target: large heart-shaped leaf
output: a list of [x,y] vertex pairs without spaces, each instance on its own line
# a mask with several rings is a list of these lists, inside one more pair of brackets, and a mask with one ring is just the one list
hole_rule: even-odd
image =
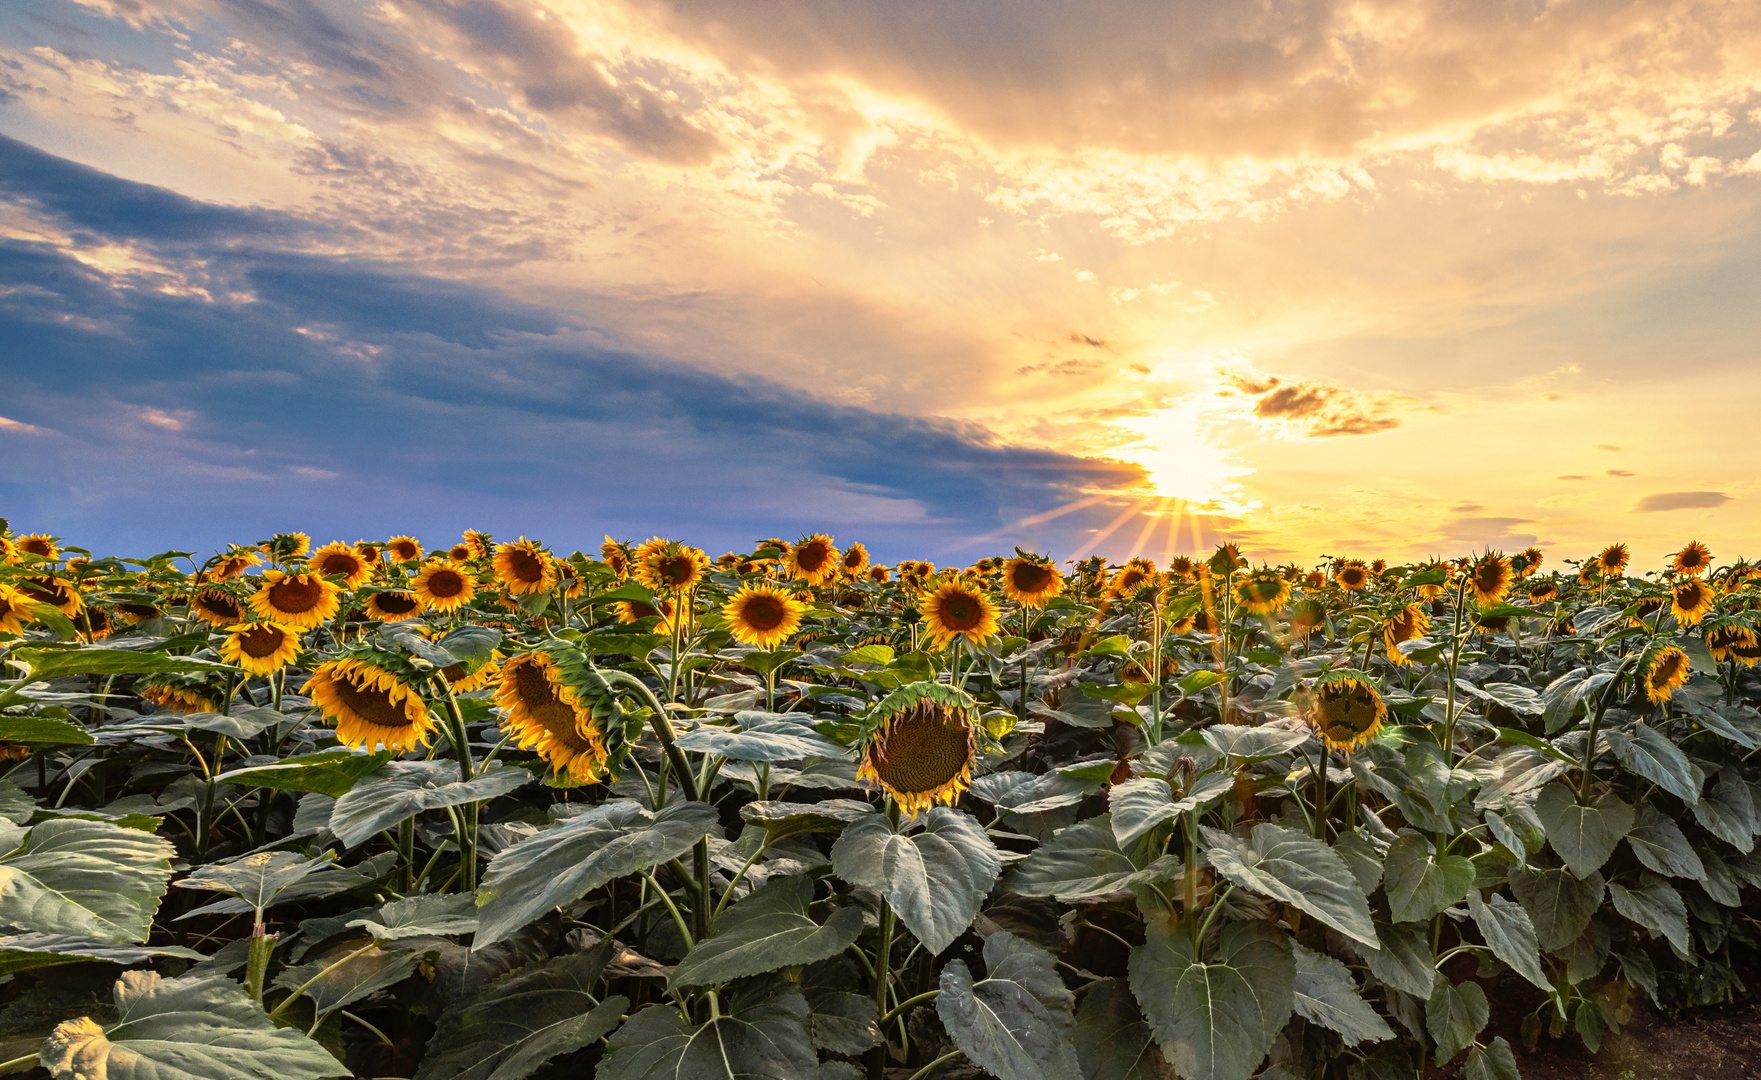
[[[399,858],[395,852],[382,852],[351,867],[327,862],[289,882],[285,880],[276,886],[273,902],[283,904],[331,896],[372,885],[389,874]],[[240,914],[252,911],[254,905],[236,896],[229,895],[178,915],[179,921],[212,914]]]
[[1652,874],[1646,874],[1638,888],[1629,889],[1617,882],[1610,882],[1608,888],[1615,908],[1624,917],[1654,933],[1665,937],[1677,954],[1685,959],[1692,955],[1687,908],[1680,894],[1662,878]]
[[1510,887],[1533,923],[1539,946],[1548,951],[1564,949],[1577,940],[1600,905],[1605,889],[1605,881],[1599,873],[1592,873],[1587,880],[1580,880],[1565,868],[1539,870],[1516,868],[1510,874]]
[[310,956],[309,962],[282,970],[275,980],[273,986],[310,998],[318,1015],[325,1015],[402,981],[413,973],[420,953],[408,947],[374,941],[366,947],[357,939],[342,942]]
[[1117,846],[1109,816],[1104,814],[1058,830],[1048,842],[1037,848],[1013,870],[1007,888],[1021,896],[1050,896],[1069,903],[1127,891],[1141,884],[1170,877],[1180,870],[1181,864],[1177,856],[1164,856],[1141,870]]
[[1593,807],[1579,804],[1575,794],[1563,784],[1553,784],[1542,791],[1534,808],[1546,831],[1549,842],[1578,878],[1586,878],[1606,864],[1619,842],[1630,830],[1635,819],[1634,809],[1610,790]]
[[1635,824],[1626,837],[1626,841],[1642,865],[1659,874],[1702,881],[1706,875],[1705,867],[1676,822],[1661,813],[1648,802],[1638,806]]
[[1086,990],[1077,1013],[1073,1041],[1076,1047],[1083,1080],[1169,1080],[1173,1073],[1156,1041],[1154,1032],[1143,1016],[1127,980],[1114,978],[1093,983]]
[[1491,1016],[1489,1002],[1482,987],[1477,982],[1452,983],[1446,978],[1439,978],[1426,1007],[1426,1027],[1435,1043],[1435,1062],[1441,1065],[1472,1044]]
[[1415,832],[1404,832],[1391,844],[1384,863],[1382,883],[1390,904],[1391,916],[1395,922],[1424,922],[1466,897],[1476,878],[1472,861],[1462,856],[1447,855],[1440,858],[1434,857],[1425,838]]
[[168,842],[150,834],[107,822],[69,818],[41,822],[25,833],[20,851],[0,859],[0,924],[24,931],[92,938],[113,942],[144,942],[150,933],[152,918],[166,890],[174,850]]
[[1149,1021],[1165,1056],[1186,1080],[1247,1080],[1255,1071],[1293,1012],[1296,972],[1290,937],[1266,923],[1229,923],[1221,932],[1216,960],[1201,961],[1184,926],[1170,927],[1156,919],[1148,926],[1145,943],[1133,950],[1129,963],[1130,984],[1144,1014]]
[[530,771],[495,763],[462,783],[456,761],[390,761],[377,772],[359,779],[346,794],[340,795],[331,814],[330,829],[346,847],[353,847],[408,818],[425,811],[483,801],[509,792],[535,779]]
[[670,802],[658,813],[649,813],[632,800],[615,800],[564,821],[498,853],[490,864],[483,888],[478,891],[480,925],[472,946],[476,950],[503,939],[558,905],[568,904],[611,880],[680,856],[719,824],[716,808],[701,802]]
[[312,859],[291,852],[278,851],[256,853],[202,867],[176,883],[178,887],[224,892],[236,897],[252,909],[263,909],[272,906],[283,891],[333,863],[335,854],[327,852]]
[[733,760],[763,762],[800,760],[812,757],[844,757],[849,753],[844,747],[822,736],[798,716],[747,710],[734,716],[739,728],[704,726],[677,737],[677,745],[684,750],[717,754]]
[[390,941],[422,936],[449,936],[474,933],[478,926],[477,910],[471,896],[455,894],[451,895],[420,895],[386,903],[370,917],[351,920],[346,925],[350,928],[363,929],[377,940]]
[[1305,1019],[1339,1033],[1348,1045],[1369,1041],[1382,1041],[1394,1038],[1394,1032],[1360,995],[1359,989],[1348,968],[1338,960],[1298,944],[1293,947],[1296,970],[1294,994],[1294,1010]]
[[1602,733],[1616,757],[1627,770],[1652,782],[1691,805],[1698,800],[1704,778],[1701,772],[1672,741],[1661,733],[1641,722],[1626,730],[1611,729]]
[[1426,926],[1417,922],[1377,926],[1382,946],[1380,951],[1364,951],[1366,964],[1377,978],[1391,987],[1420,998],[1429,998],[1438,974]]
[[114,1080],[160,1078],[182,1080],[304,1080],[349,1075],[349,1070],[299,1030],[277,1027],[239,985],[221,974],[192,974],[168,981],[151,972],[127,972],[114,987],[119,1022],[105,1029],[87,1017],[61,1023],[45,1042],[38,1060],[58,1080],[91,1080],[108,1076]]
[[873,889],[886,899],[900,919],[932,955],[942,952],[969,926],[1001,871],[1001,857],[981,826],[963,811],[937,806],[925,813],[921,832],[896,831],[888,819],[880,815],[856,821],[846,828],[832,848],[833,868],[839,877],[852,884]]
[[847,799],[832,799],[811,803],[798,803],[774,801],[755,801],[740,807],[742,819],[765,830],[771,842],[793,835],[810,832],[839,833],[848,823],[875,814],[874,807],[865,802]]
[[96,738],[80,725],[61,719],[39,715],[0,715],[0,741],[36,746],[63,745],[89,745],[95,743]]
[[800,990],[774,977],[749,984],[723,1003],[719,1017],[695,1025],[670,1004],[653,1004],[636,1013],[611,1037],[596,1074],[597,1080],[818,1080],[819,1063],[809,1030],[810,1010]]
[[1231,790],[1234,785],[1234,774],[1216,770],[1199,777],[1185,797],[1175,799],[1167,781],[1158,777],[1141,777],[1112,787],[1108,794],[1110,817],[1116,841],[1121,850],[1128,851],[1144,836],[1162,822],[1176,819],[1181,813],[1192,811]]
[[99,940],[38,933],[0,936],[0,975],[9,976],[17,972],[74,963],[101,961],[131,966],[162,957],[173,957],[196,961],[207,959],[204,955],[194,950],[177,946],[152,947],[116,944]]
[[935,1008],[952,1040],[972,1062],[1000,1080],[1063,1080],[1076,1077],[1080,1068],[1071,1035],[1074,1026],[1073,997],[1059,978],[1052,956],[1004,931],[986,937],[984,953],[988,977],[975,984],[965,963],[956,959],[943,969]]
[[713,934],[695,945],[669,976],[669,988],[709,985],[790,966],[811,964],[838,954],[858,938],[864,925],[861,909],[853,906],[837,909],[822,927],[806,914],[814,892],[812,880],[797,875],[768,882],[726,910],[717,920]]
[[1717,779],[1692,807],[1696,820],[1711,833],[1745,854],[1754,849],[1754,836],[1757,830],[1756,808],[1748,785],[1736,769],[1728,766],[1718,773]]
[[216,777],[218,782],[303,792],[316,792],[335,799],[347,794],[362,777],[377,772],[390,760],[390,752],[364,753],[341,749],[333,749],[310,754],[285,758],[277,762],[229,771]]
[[1308,730],[1278,727],[1217,724],[1203,729],[1201,733],[1205,743],[1220,754],[1251,762],[1290,752],[1314,737]]
[[1251,845],[1230,834],[1206,827],[1202,829],[1212,866],[1235,883],[1301,909],[1344,934],[1373,948],[1379,947],[1367,900],[1351,868],[1327,844],[1289,828],[1264,822],[1253,829]]
[[1471,889],[1467,896],[1469,911],[1480,931],[1482,937],[1495,956],[1532,983],[1544,990],[1551,991],[1553,987],[1540,968],[1539,949],[1535,929],[1526,911],[1518,904],[1495,893],[1489,902],[1482,900],[1479,889]]

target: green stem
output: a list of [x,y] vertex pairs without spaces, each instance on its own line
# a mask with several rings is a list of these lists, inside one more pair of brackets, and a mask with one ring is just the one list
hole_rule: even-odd
[[920,1080],[936,1067],[963,1054],[963,1051],[956,1049],[936,1059],[914,1073],[908,1080]]
[[941,992],[938,988],[917,995],[899,1003],[881,1017],[880,1023],[884,1024],[896,1016],[915,1005],[937,998]]
[[653,888],[664,905],[669,911],[686,944],[687,950],[694,946],[696,939],[670,895],[650,873],[643,873],[644,877]]
[[306,990],[332,971],[353,959],[377,948],[379,943],[376,939],[328,965],[297,988],[267,1015],[271,1021],[278,1019],[289,1006],[304,994]]

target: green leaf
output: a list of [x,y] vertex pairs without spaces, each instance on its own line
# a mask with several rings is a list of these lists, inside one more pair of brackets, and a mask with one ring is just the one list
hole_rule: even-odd
[[0,819],[21,825],[29,822],[39,809],[35,799],[8,781],[0,779]]
[[813,832],[838,833],[851,822],[875,814],[874,807],[865,802],[847,799],[832,799],[813,803],[796,803],[776,801],[757,801],[743,805],[740,812],[744,820],[765,830],[771,843],[787,836]]
[[1132,707],[1151,693],[1154,688],[1150,683],[1128,683],[1116,685],[1104,685],[1084,683],[1079,685],[1082,693],[1091,698],[1107,701]]
[[810,878],[795,876],[769,881],[727,909],[715,922],[714,932],[691,949],[668,978],[669,989],[716,984],[796,965],[804,966],[837,955],[860,936],[864,923],[861,909],[850,905],[834,911],[823,927],[806,914],[815,889]]
[[1166,1057],[1185,1080],[1246,1080],[1254,1073],[1293,1012],[1296,972],[1290,937],[1265,923],[1229,923],[1222,929],[1216,961],[1201,962],[1184,927],[1170,927],[1159,920],[1149,922],[1145,943],[1132,950],[1129,965],[1131,987]]
[[1360,889],[1366,896],[1370,895],[1381,882],[1384,871],[1384,855],[1361,829],[1344,830],[1332,846],[1334,852],[1348,865],[1357,881]]
[[1129,851],[1141,839],[1162,822],[1176,819],[1182,813],[1194,810],[1233,789],[1234,775],[1216,770],[1199,777],[1185,797],[1175,800],[1167,781],[1157,777],[1142,777],[1113,786],[1107,794],[1115,840],[1122,851]]
[[1222,681],[1222,675],[1213,670],[1205,669],[1192,672],[1180,679],[1176,684],[1184,696],[1191,696],[1218,684]]
[[753,711],[737,713],[734,719],[741,729],[704,726],[677,737],[677,744],[681,750],[717,754],[732,760],[762,762],[794,761],[817,756],[843,757],[848,754],[844,747],[820,735],[799,717]]
[[653,1004],[634,1014],[610,1039],[594,1080],[816,1080],[820,1065],[809,1032],[810,1010],[801,991],[775,977],[746,985],[723,1005],[721,1015],[700,1025],[689,1022],[671,1003]]
[[1635,723],[1630,731],[1608,730],[1603,733],[1616,757],[1627,770],[1650,781],[1686,802],[1697,802],[1704,777],[1674,743],[1657,731],[1642,723]]
[[331,815],[330,829],[346,847],[352,848],[404,820],[424,811],[489,800],[533,781],[533,773],[497,762],[461,783],[456,761],[389,761],[376,772],[359,779],[348,792],[338,798]]
[[421,936],[450,936],[475,933],[479,922],[472,896],[463,894],[449,895],[418,895],[384,904],[372,918],[353,919],[346,924],[348,928],[364,930],[377,940],[388,941]]
[[1630,830],[1635,818],[1635,810],[1610,790],[1592,807],[1580,806],[1574,792],[1564,784],[1554,783],[1543,790],[1536,803],[1535,810],[1546,831],[1549,842],[1576,877],[1584,879],[1604,866],[1620,841]]
[[645,658],[656,649],[669,643],[668,635],[596,633],[581,635],[576,643],[579,648],[591,654],[604,654],[627,655],[639,659]]
[[1233,836],[1207,827],[1202,828],[1212,866],[1235,883],[1301,909],[1349,937],[1368,945],[1373,949],[1379,946],[1366,898],[1349,866],[1327,844],[1291,829],[1269,823],[1255,825],[1250,845]]
[[239,673],[239,669],[230,665],[188,657],[110,648],[54,649],[17,648],[10,653],[10,659],[24,662],[30,666],[29,681],[41,681],[72,675],[146,674],[176,672],[200,672]]
[[714,807],[701,802],[672,801],[657,813],[649,813],[632,800],[614,800],[553,826],[498,853],[490,863],[483,887],[477,893],[481,924],[472,945],[474,951],[504,939],[554,907],[571,902],[614,879],[649,868],[685,853],[700,839],[719,826],[719,815]]
[[1541,870],[1517,868],[1510,873],[1510,887],[1532,921],[1540,948],[1550,951],[1565,949],[1578,939],[1600,905],[1605,889],[1604,878],[1598,873],[1592,873],[1588,879],[1580,880],[1563,868]]
[[1294,948],[1295,969],[1294,1010],[1304,1018],[1340,1034],[1347,1045],[1392,1039],[1396,1034],[1361,996],[1356,982],[1345,965],[1340,961],[1297,944]]
[[0,741],[36,746],[59,745],[90,745],[96,741],[93,735],[79,725],[68,721],[40,715],[0,715]]
[[282,892],[318,871],[334,863],[334,853],[327,852],[311,859],[291,852],[277,851],[252,854],[198,868],[188,877],[176,882],[177,887],[223,892],[238,898],[253,910],[271,907]]
[[1058,830],[1048,842],[1035,849],[1014,869],[1007,887],[1021,896],[1052,897],[1067,904],[1130,890],[1140,885],[1172,876],[1182,868],[1178,856],[1164,856],[1142,870],[1116,845],[1110,815],[1104,814]]
[[1289,752],[1309,741],[1313,736],[1307,731],[1267,726],[1254,727],[1219,724],[1202,729],[1201,734],[1206,744],[1221,754],[1249,762],[1258,761]]
[[964,961],[954,960],[942,969],[935,1009],[950,1037],[969,1060],[999,1080],[1066,1080],[1079,1074],[1080,1066],[1071,1036],[1074,1028],[1073,997],[1058,975],[1052,956],[1002,930],[986,937],[984,952],[988,977],[975,985]]
[[1629,889],[1617,882],[1609,882],[1608,889],[1615,909],[1624,917],[1657,935],[1665,937],[1678,955],[1685,959],[1692,955],[1686,906],[1680,894],[1662,878],[1652,874],[1644,874],[1640,888]]
[[964,811],[936,806],[922,816],[923,830],[912,833],[896,832],[887,817],[876,815],[849,824],[833,846],[831,854],[835,874],[849,883],[876,890],[890,903],[901,921],[933,956],[945,950],[971,923],[1001,871],[1001,858],[984,829]]
[[273,986],[311,998],[319,1017],[396,984],[413,974],[420,953],[406,947],[388,946],[377,941],[365,947],[357,940],[350,940],[327,949],[305,964],[284,969],[274,981]]
[[858,647],[845,654],[841,662],[847,666],[858,663],[884,666],[892,662],[896,654],[893,647],[876,643]]
[[168,957],[200,961],[208,958],[192,949],[174,946],[154,947],[123,945],[93,939],[51,934],[31,933],[0,937],[0,977],[28,970],[91,961],[109,962],[130,966]]
[[1495,1037],[1490,1044],[1471,1046],[1463,1071],[1463,1080],[1522,1080],[1511,1045],[1502,1037]]
[[[333,862],[310,872],[298,880],[281,886],[274,901],[283,904],[331,896],[372,885],[388,874],[397,862],[397,853],[387,851],[374,856],[354,866],[343,866]],[[177,916],[182,920],[213,914],[240,914],[252,912],[253,906],[242,899],[227,896]]]
[[107,822],[68,818],[41,822],[24,834],[23,850],[0,859],[0,923],[24,931],[92,938],[113,942],[145,942],[171,872],[172,845],[153,835]]
[[442,637],[437,644],[448,653],[473,669],[480,668],[491,660],[495,650],[500,644],[503,636],[501,631],[495,628],[473,625],[468,625],[454,629]]
[[1495,893],[1489,902],[1482,900],[1479,889],[1470,889],[1467,897],[1469,912],[1480,930],[1482,938],[1496,957],[1539,988],[1552,992],[1553,986],[1541,970],[1536,931],[1527,913],[1519,904]]
[[1127,980],[1114,978],[1092,983],[1085,992],[1077,1014],[1073,1039],[1081,1068],[1081,1080],[1167,1080],[1173,1073],[1156,1042],[1154,1032],[1143,1016]]
[[586,602],[591,605],[621,601],[638,601],[652,605],[655,598],[654,593],[645,586],[635,581],[628,581],[618,587],[587,598]]
[[1754,835],[1757,830],[1757,814],[1749,787],[1735,767],[1727,766],[1718,773],[1716,780],[1692,808],[1697,821],[1709,832],[1733,846],[1740,853],[1746,854],[1754,849]]
[[1640,862],[1654,872],[1667,876],[1688,878],[1697,881],[1705,879],[1706,873],[1704,866],[1677,824],[1648,802],[1638,806],[1635,825],[1625,839]]
[[1377,978],[1393,988],[1423,999],[1431,995],[1437,976],[1434,957],[1428,935],[1428,927],[1420,922],[1377,926],[1382,946],[1381,951],[1363,951],[1366,964]]
[[1473,1043],[1476,1037],[1489,1021],[1490,1006],[1482,987],[1476,981],[1453,984],[1446,978],[1439,978],[1426,1007],[1426,1027],[1436,1044],[1435,1062],[1441,1066]]
[[592,1043],[614,1028],[630,1002],[618,995],[596,1004],[592,991],[613,951],[612,943],[606,941],[585,952],[556,957],[521,970],[486,987],[465,1002],[446,1011],[436,1025],[436,1035],[415,1075],[415,1080],[520,1080],[546,1061]]
[[238,983],[218,973],[192,974],[168,980],[153,972],[126,972],[114,987],[119,1022],[105,1029],[86,1018],[62,1023],[44,1043],[39,1060],[56,1080],[90,1080],[107,1076],[117,1080],[238,1080],[245,1077],[281,1080],[306,1080],[349,1075],[349,1071],[318,1044],[295,1029],[278,1028]]
[[333,749],[305,755],[290,757],[274,763],[232,770],[216,777],[217,782],[292,791],[315,792],[338,799],[348,793],[359,779],[381,769],[391,758],[390,752],[363,753],[342,749]]
[[23,605],[35,620],[44,623],[63,641],[75,641],[79,635],[78,629],[66,615],[50,604],[26,600]]
[[1414,832],[1404,832],[1391,844],[1384,863],[1383,884],[1395,922],[1424,922],[1465,898],[1476,880],[1474,866],[1466,857],[1452,855],[1434,858],[1424,837]]

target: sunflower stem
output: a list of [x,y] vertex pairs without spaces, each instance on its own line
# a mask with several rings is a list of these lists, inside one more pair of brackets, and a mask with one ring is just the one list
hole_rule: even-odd
[[[477,883],[477,803],[462,805],[456,835],[460,846],[462,891],[473,894]],[[451,730],[451,737],[459,764],[461,781],[469,782],[474,774],[472,754],[469,745],[467,727],[455,693],[449,680],[437,673],[436,677],[445,691]]]

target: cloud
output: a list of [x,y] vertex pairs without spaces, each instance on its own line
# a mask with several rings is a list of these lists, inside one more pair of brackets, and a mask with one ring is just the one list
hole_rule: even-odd
[[1610,477],[1623,478],[1633,477],[1635,473],[1629,470],[1613,469],[1608,469],[1604,474]]
[[1444,538],[1458,545],[1464,544],[1483,548],[1518,549],[1540,542],[1536,534],[1513,531],[1514,526],[1530,523],[1530,519],[1511,517],[1487,516],[1460,516],[1444,524],[1438,531]]
[[1652,494],[1644,497],[1634,506],[1635,512],[1652,512],[1685,509],[1700,509],[1715,508],[1733,500],[1731,496],[1715,491],[1684,491]]
[[1403,394],[1359,392],[1320,382],[1294,382],[1280,376],[1261,373],[1250,366],[1234,365],[1221,369],[1226,393],[1230,391],[1252,398],[1251,416],[1289,435],[1324,438],[1372,434],[1401,427],[1400,413],[1424,408],[1423,402]]

